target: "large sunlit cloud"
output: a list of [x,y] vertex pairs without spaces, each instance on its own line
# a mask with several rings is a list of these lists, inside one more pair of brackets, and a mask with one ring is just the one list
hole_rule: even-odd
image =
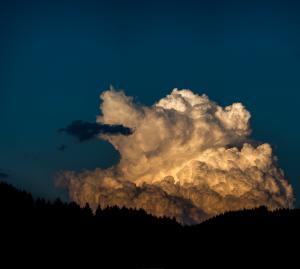
[[87,201],[94,210],[99,205],[103,207],[114,205],[136,208],[142,208],[153,215],[174,217],[179,221],[186,224],[198,223],[207,218],[226,211],[247,208],[251,208],[264,205],[271,209],[282,207],[293,207],[293,189],[284,178],[283,171],[277,166],[276,159],[269,144],[256,142],[250,139],[251,130],[249,124],[250,114],[241,103],[234,103],[223,108],[204,95],[198,95],[189,90],[182,90],[174,89],[170,94],[150,107],[134,103],[133,98],[126,96],[123,91],[117,91],[112,89],[102,93],[100,97],[102,101],[100,108],[102,115],[97,117],[98,124],[127,126],[134,132],[129,135],[102,133],[98,137],[109,142],[120,152],[120,163],[108,169],[97,169],[80,173],[65,171],[58,176],[58,183],[68,187],[70,198],[83,206]]

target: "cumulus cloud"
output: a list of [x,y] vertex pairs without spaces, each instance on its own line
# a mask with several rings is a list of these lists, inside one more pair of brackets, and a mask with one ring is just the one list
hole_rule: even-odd
[[181,90],[175,89],[168,95],[150,107],[134,103],[133,98],[126,96],[124,92],[111,89],[102,93],[100,97],[102,101],[100,108],[102,115],[97,117],[97,124],[126,126],[135,131],[130,135],[113,135],[108,132],[102,133],[97,136],[111,143],[120,152],[120,163],[108,169],[97,169],[80,173],[65,171],[58,176],[57,182],[69,189],[70,198],[83,206],[87,201],[94,209],[99,205],[103,207],[114,205],[136,208],[142,208],[153,215],[175,217],[179,222],[187,224],[198,223],[207,218],[226,211],[247,208],[251,208],[264,205],[271,209],[282,207],[293,207],[293,189],[284,178],[283,172],[278,166],[270,145],[266,143],[260,143],[249,138],[251,131],[249,121],[251,115],[241,103],[234,103],[223,108],[204,95],[198,95],[189,90]]
[[89,140],[95,137],[99,134],[120,135],[120,134],[125,135],[129,135],[133,132],[132,131],[131,129],[119,124],[115,125],[104,124],[100,123],[92,123],[79,120],[75,120],[77,121],[74,121],[69,125],[65,128],[59,129],[59,132],[64,132],[69,135],[73,136],[77,138],[79,142],[83,142],[84,141]]

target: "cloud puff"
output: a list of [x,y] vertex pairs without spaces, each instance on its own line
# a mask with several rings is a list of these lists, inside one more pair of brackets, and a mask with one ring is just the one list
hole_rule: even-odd
[[101,93],[102,103],[100,107],[102,115],[97,117],[97,123],[107,125],[123,125],[135,130],[130,136],[116,136],[106,132],[97,136],[111,143],[120,152],[120,162],[115,166],[108,169],[97,169],[80,173],[65,171],[58,176],[58,183],[68,188],[71,199],[83,205],[88,202],[94,209],[98,206],[116,205],[137,208],[142,208],[153,215],[174,217],[179,221],[186,224],[198,223],[207,218],[226,211],[265,205],[271,209],[293,206],[293,189],[284,178],[282,170],[278,167],[270,145],[266,143],[262,144],[249,139],[251,131],[249,123],[250,114],[241,103],[235,103],[226,107],[221,107],[204,95],[198,95],[189,90],[182,90],[174,89],[171,94],[160,100],[151,107],[135,104],[132,98],[127,96],[121,91],[111,90]]
[[132,131],[131,129],[119,124],[117,125],[113,125],[97,123],[91,123],[79,120],[75,120],[77,121],[74,121],[69,125],[65,128],[60,129],[59,132],[63,132],[67,133],[67,134],[75,137],[81,142],[92,139],[93,138],[100,134],[119,135],[129,135],[133,132]]

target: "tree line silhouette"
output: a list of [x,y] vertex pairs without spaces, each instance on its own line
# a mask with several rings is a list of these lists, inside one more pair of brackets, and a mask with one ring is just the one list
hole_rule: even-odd
[[[101,263],[108,262],[111,266],[117,263],[135,265],[160,265],[172,261],[178,262],[184,260],[185,264],[190,260],[194,252],[201,253],[220,249],[224,252],[228,247],[228,242],[234,243],[238,252],[240,247],[255,243],[263,238],[268,247],[272,247],[273,242],[284,242],[288,239],[298,240],[298,229],[300,222],[300,209],[279,209],[272,212],[263,207],[251,210],[228,212],[210,219],[200,224],[191,226],[183,226],[172,219],[164,217],[160,218],[149,215],[143,210],[113,207],[102,209],[99,206],[94,215],[88,204],[82,208],[74,202],[66,203],[58,199],[53,202],[42,199],[34,199],[31,194],[25,191],[20,191],[3,181],[0,185],[0,228],[1,243],[6,252],[14,255],[22,253],[27,257],[43,257],[47,260],[55,260],[59,258],[65,261],[76,263],[80,260],[85,262],[94,261],[91,257],[97,257]],[[266,245],[257,245],[257,250]],[[205,255],[200,259],[206,259]]]

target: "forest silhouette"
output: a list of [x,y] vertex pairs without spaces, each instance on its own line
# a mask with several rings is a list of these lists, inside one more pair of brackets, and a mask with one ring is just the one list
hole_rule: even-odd
[[[58,199],[52,202],[40,198],[34,199],[30,193],[18,190],[9,184],[1,182],[0,187],[1,244],[5,251],[1,253],[1,257],[8,255],[21,255],[34,260],[37,256],[49,262],[59,260],[70,263],[93,262],[97,259],[100,264],[107,263],[113,267],[116,264],[129,265],[133,267],[140,265],[161,265],[184,262],[185,265],[196,258],[203,260],[209,259],[209,255],[220,250],[223,254],[233,250],[243,255],[250,246],[255,244],[256,257],[265,252],[264,248],[275,250],[278,244],[285,244],[287,251],[290,239],[297,240],[300,221],[300,209],[280,209],[270,212],[264,207],[248,210],[228,212],[210,219],[200,224],[191,226],[183,226],[174,219],[164,217],[160,218],[147,214],[144,210],[110,207],[101,210],[99,206],[94,215],[88,204],[82,208],[73,202],[65,203]],[[229,242],[235,246],[229,248]],[[211,263],[216,262],[210,259]]]

